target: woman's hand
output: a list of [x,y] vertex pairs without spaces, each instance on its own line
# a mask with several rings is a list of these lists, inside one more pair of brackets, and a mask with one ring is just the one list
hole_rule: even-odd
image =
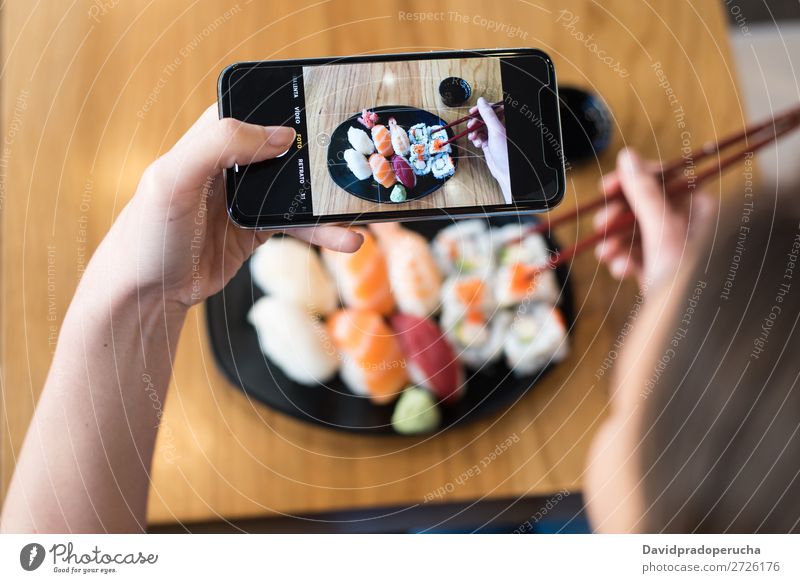
[[[228,119],[217,119],[216,106],[208,108],[172,149],[148,167],[133,198],[116,221],[100,250],[115,268],[115,279],[128,290],[154,290],[163,296],[164,304],[185,307],[200,302],[222,289],[256,248],[269,237],[269,233],[236,228],[228,219],[222,180],[222,169],[277,157],[293,146],[296,132],[290,127],[265,127]],[[339,226],[290,229],[290,234],[315,244],[342,251],[356,251],[361,243],[362,235]]]
[[596,213],[594,220],[595,229],[603,233],[628,210],[633,210],[638,225],[633,232],[622,235],[610,235],[594,249],[599,260],[606,263],[612,276],[619,279],[629,276],[637,277],[642,290],[676,272],[684,256],[684,252],[693,232],[709,223],[716,209],[716,204],[708,194],[699,191],[690,196],[671,198],[665,194],[661,180],[656,177],[661,167],[658,163],[642,160],[636,152],[629,149],[619,152],[616,171],[603,177],[601,186],[607,195],[622,188],[625,200],[615,200]]
[[[505,127],[493,108],[484,98],[480,97],[476,105],[470,109],[470,113],[480,112],[480,118],[470,119],[466,127],[471,130],[467,136],[474,146],[483,150],[486,161],[490,171],[501,187],[506,202],[511,202],[511,195],[508,154],[508,150]],[[484,121],[485,125],[473,130],[481,119]]]

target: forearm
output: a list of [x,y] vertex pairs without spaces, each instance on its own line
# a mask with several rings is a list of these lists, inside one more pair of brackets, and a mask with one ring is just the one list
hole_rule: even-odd
[[165,306],[157,290],[146,291],[114,283],[120,279],[108,272],[116,259],[100,250],[88,267],[65,318],[48,378],[24,443],[4,509],[2,530],[28,532],[143,531],[151,461],[178,336],[186,314],[182,307]]

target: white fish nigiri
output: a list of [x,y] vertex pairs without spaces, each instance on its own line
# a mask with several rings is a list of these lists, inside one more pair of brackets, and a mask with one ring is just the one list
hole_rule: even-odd
[[376,235],[381,249],[385,255],[392,289],[400,311],[406,314],[423,318],[433,312],[438,308],[442,283],[442,276],[426,239],[419,234],[403,227],[398,223],[376,223],[369,226]]
[[354,149],[346,149],[343,154],[344,159],[348,167],[358,180],[364,180],[372,177],[372,170],[365,155]]
[[250,263],[250,267],[253,280],[260,289],[266,293],[299,305],[305,310],[321,314],[328,314],[336,308],[338,303],[336,287],[332,278],[324,268],[317,252],[307,244],[289,237],[272,237],[255,251]]
[[314,385],[328,381],[337,372],[340,362],[334,345],[328,334],[325,325],[297,304],[275,297],[266,296],[260,299],[254,304],[248,315],[248,320],[256,328],[262,352],[291,379],[304,385]]
[[347,134],[348,140],[355,150],[366,156],[368,156],[376,150],[373,142],[369,135],[364,131],[355,127],[349,127]]

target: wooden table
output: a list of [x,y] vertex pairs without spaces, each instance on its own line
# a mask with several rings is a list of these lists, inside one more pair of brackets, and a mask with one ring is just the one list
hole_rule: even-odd
[[[564,208],[592,195],[598,175],[612,167],[616,149],[632,144],[649,156],[672,158],[685,146],[694,146],[745,123],[729,56],[725,18],[719,0],[659,2],[545,0],[490,2],[467,0],[434,3],[439,12],[419,21],[434,4],[415,0],[401,2],[277,0],[266,2],[39,2],[8,1],[3,6],[2,176],[2,318],[2,485],[5,489],[51,358],[54,338],[86,260],[132,192],[145,165],[171,145],[215,96],[217,72],[231,61],[359,53],[506,46],[537,46],[552,54],[561,82],[599,91],[613,110],[616,134],[611,149],[601,158],[571,171]],[[633,287],[614,283],[588,254],[572,264],[578,323],[572,335],[572,357],[509,411],[431,440],[371,439],[314,428],[252,403],[223,379],[210,353],[202,309],[193,310],[184,329],[153,469],[149,516],[154,523],[314,512],[377,505],[418,505],[426,501],[510,497],[580,489],[587,446],[605,410],[610,351],[631,311]],[[469,471],[508,438],[513,443],[478,473]],[[588,216],[576,227],[559,232],[564,244],[589,231]],[[741,186],[742,176],[734,171],[725,187]]]

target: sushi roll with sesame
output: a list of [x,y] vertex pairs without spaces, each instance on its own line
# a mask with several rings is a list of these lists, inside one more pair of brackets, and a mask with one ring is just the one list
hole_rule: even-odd
[[487,274],[492,271],[494,265],[493,258],[493,246],[492,233],[488,228],[486,221],[479,219],[457,221],[440,231],[433,240],[433,251],[441,269],[447,275],[456,275]]
[[428,175],[431,171],[431,160],[426,158],[424,159],[410,158],[409,163],[414,174],[418,176],[423,176]]
[[427,144],[429,137],[429,130],[427,125],[423,123],[419,123],[411,127],[408,132],[408,137],[411,144]]
[[436,156],[431,159],[431,171],[434,177],[438,179],[444,179],[453,175],[455,171],[455,167],[452,159],[450,155],[445,153]]
[[518,310],[505,336],[504,349],[508,366],[518,375],[523,376],[533,374],[551,365],[562,361],[568,355],[567,328],[565,319],[559,309],[543,303],[532,303]]

